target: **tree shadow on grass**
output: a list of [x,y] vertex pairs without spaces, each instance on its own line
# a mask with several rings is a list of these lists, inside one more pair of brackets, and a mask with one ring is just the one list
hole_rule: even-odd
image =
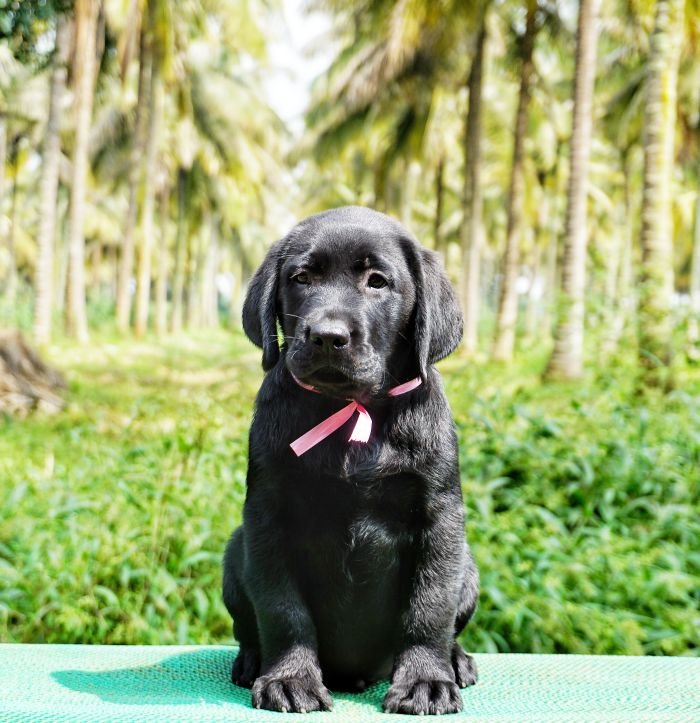
[[52,672],[52,677],[61,685],[75,691],[95,695],[105,702],[120,704],[145,705],[158,705],[225,704],[251,707],[250,691],[233,685],[230,680],[230,669],[236,651],[207,649],[170,656],[152,664],[101,671],[68,670]]
[[[154,663],[102,671],[68,670],[52,672],[52,677],[61,685],[77,692],[98,696],[102,701],[114,704],[141,705],[200,705],[204,704],[251,708],[251,691],[234,685],[230,681],[231,666],[237,650],[216,649],[196,650],[167,657]],[[346,710],[362,706],[367,713],[367,705],[379,712],[387,686],[386,682],[377,684],[360,694],[344,693],[333,691],[333,698],[336,703],[341,701]]]

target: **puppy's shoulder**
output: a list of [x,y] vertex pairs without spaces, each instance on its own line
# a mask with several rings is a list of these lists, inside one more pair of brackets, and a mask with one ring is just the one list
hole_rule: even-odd
[[431,440],[435,440],[437,434],[451,436],[454,432],[454,425],[451,410],[445,393],[440,375],[434,368],[430,367],[426,382],[414,391],[411,398],[397,403],[392,422],[392,434],[409,438],[415,443],[431,445]]

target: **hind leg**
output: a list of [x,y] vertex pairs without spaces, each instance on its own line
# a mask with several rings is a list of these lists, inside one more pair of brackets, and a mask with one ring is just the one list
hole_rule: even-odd
[[[479,591],[479,576],[468,544],[465,541],[466,555],[466,565],[455,624],[455,636],[459,635],[471,618],[477,606]],[[478,677],[476,664],[472,657],[465,653],[459,643],[455,641],[451,653],[451,659],[457,685],[461,688],[471,686],[477,682]]]
[[246,593],[240,577],[245,553],[245,545],[242,527],[234,531],[228,543],[224,557],[223,570],[223,598],[226,606],[233,619],[233,633],[240,646],[239,652],[232,666],[231,678],[233,683],[250,689],[260,673],[260,657],[257,624],[253,607]]
[[451,653],[451,660],[455,675],[455,681],[459,688],[465,688],[475,684],[478,679],[477,667],[473,658],[465,652],[459,643],[455,641]]

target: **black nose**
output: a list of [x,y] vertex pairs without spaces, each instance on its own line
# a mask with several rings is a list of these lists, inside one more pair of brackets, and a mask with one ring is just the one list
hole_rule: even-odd
[[322,321],[311,325],[309,329],[309,340],[316,346],[330,351],[344,349],[350,342],[350,331],[346,325],[341,322],[335,321]]

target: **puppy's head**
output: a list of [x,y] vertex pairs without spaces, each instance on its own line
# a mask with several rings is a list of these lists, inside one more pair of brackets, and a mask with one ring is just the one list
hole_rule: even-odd
[[243,309],[243,327],[250,339],[263,349],[263,366],[266,371],[279,361],[278,322],[284,336],[284,363],[298,379],[329,395],[366,399],[419,374],[425,379],[428,366],[452,352],[461,339],[462,323],[459,305],[435,253],[422,248],[401,224],[382,214],[362,207],[344,207],[318,214],[301,222],[283,239],[274,244],[251,281]]

